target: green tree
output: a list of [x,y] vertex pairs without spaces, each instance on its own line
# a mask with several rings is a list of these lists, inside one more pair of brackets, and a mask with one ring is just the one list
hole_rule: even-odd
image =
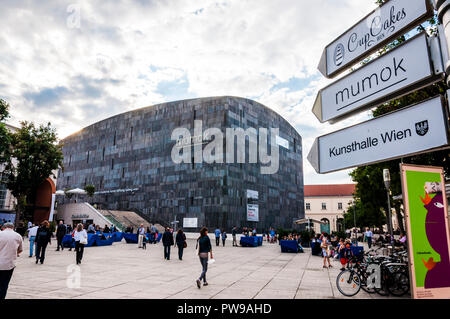
[[86,185],[84,188],[84,189],[89,197],[92,197],[94,195],[95,191],[96,190],[94,185]]
[[7,180],[7,186],[22,205],[18,205],[17,220],[21,218],[32,219],[35,205],[37,189],[45,179],[53,175],[53,171],[63,166],[63,161],[62,146],[57,144],[57,135],[55,129],[51,127],[50,123],[36,127],[33,123],[25,122],[21,122],[21,128],[16,132],[11,134],[11,156],[16,160],[16,164],[9,163],[6,168]]
[[6,126],[4,122],[9,116],[9,105],[5,100],[0,99],[0,165],[4,164],[10,161],[10,146],[11,142],[10,135]]

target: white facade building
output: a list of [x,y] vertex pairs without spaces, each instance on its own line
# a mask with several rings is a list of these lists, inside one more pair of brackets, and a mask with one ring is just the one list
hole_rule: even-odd
[[311,225],[316,233],[323,232],[331,233],[337,231],[345,231],[345,229],[354,226],[352,225],[344,225],[344,213],[353,202],[353,194],[355,190],[355,184],[343,184],[339,185],[305,185],[304,191],[305,197],[305,218],[310,218],[328,223],[325,225],[314,223]]

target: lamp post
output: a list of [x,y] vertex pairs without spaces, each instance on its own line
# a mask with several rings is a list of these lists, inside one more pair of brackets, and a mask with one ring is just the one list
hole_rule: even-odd
[[353,200],[353,207],[354,223],[354,228],[353,232],[354,242],[357,243],[357,239],[356,226],[356,211],[355,200]]
[[391,213],[390,194],[390,182],[391,182],[389,169],[384,169],[383,172],[383,177],[385,185],[387,192],[388,210],[387,214],[388,222],[387,224],[391,239],[391,244],[393,244],[394,240],[393,234],[392,219]]

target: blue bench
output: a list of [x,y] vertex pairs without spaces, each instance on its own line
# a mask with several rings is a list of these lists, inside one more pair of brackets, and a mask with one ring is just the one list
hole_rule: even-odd
[[249,236],[247,237],[241,237],[240,240],[240,245],[243,247],[257,247],[259,246],[258,242],[259,243],[258,237],[254,236]]
[[298,253],[299,250],[298,247],[297,241],[293,240],[281,240],[280,243],[281,248],[281,252],[286,253]]

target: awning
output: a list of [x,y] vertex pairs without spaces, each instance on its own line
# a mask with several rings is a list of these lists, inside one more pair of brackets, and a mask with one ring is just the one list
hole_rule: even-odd
[[309,218],[305,218],[307,219],[302,219],[295,221],[294,220],[294,224],[303,224],[316,223],[325,225],[329,223],[327,223],[322,221],[316,220]]

